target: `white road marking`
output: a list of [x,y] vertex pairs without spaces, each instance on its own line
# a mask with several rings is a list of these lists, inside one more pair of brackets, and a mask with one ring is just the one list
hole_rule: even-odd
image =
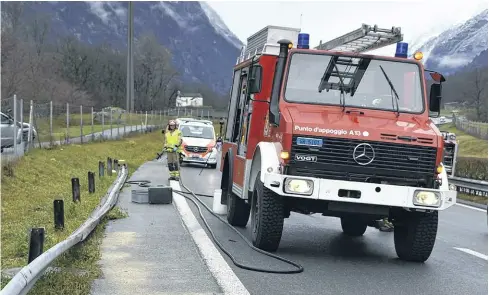
[[471,206],[459,203],[454,204],[456,205],[470,209],[471,209],[482,212],[487,212],[487,210]]
[[465,248],[460,248],[454,247],[454,249],[461,251],[466,253],[477,257],[483,259],[487,261],[488,260],[488,256],[478,252]]
[[[187,229],[190,233],[201,254],[202,257],[218,284],[226,295],[250,295],[249,291],[248,291],[227,263],[199,223],[184,197],[174,192],[173,195],[174,203]],[[177,181],[170,181],[171,187],[175,190],[181,191],[181,187]]]

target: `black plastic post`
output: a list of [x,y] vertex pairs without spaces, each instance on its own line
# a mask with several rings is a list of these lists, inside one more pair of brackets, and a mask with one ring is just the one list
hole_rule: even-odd
[[112,160],[109,156],[107,159],[107,175],[110,176],[112,175]]
[[64,204],[63,200],[54,200],[54,221],[55,229],[61,230],[64,229]]
[[29,250],[28,259],[28,263],[30,263],[43,253],[43,250],[45,234],[44,228],[32,228],[30,234]]
[[107,160],[107,167],[108,171],[111,170],[112,170],[112,165],[113,161],[112,158],[108,157]]
[[103,161],[99,161],[99,177],[103,177],[104,176],[105,168],[104,163]]
[[89,193],[95,193],[95,173],[89,171],[88,174],[88,189]]
[[73,178],[71,179],[72,187],[72,192],[73,202],[81,201],[80,200],[80,183],[78,178]]

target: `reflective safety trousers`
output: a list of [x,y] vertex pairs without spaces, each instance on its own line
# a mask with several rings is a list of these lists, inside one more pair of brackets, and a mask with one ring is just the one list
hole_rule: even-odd
[[[180,143],[181,137],[181,131],[177,129],[178,130],[169,131],[165,132],[165,147],[172,148],[176,145]],[[180,151],[180,146],[179,149]]]

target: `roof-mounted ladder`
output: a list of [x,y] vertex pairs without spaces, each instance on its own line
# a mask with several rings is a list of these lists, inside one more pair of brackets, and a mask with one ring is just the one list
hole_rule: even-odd
[[[354,83],[361,80],[370,62],[370,59],[338,56],[333,56],[328,65],[318,87],[319,93],[323,90],[329,91],[330,89],[343,91],[345,93],[349,93],[353,96],[358,86]],[[333,76],[339,81],[335,82],[328,82]]]
[[344,51],[360,53],[385,47],[394,44],[403,40],[403,35],[400,27],[393,27],[390,29],[379,29],[376,24],[372,27],[363,23],[361,28],[353,31],[330,41],[325,43],[320,42],[320,45],[314,49],[323,50]]

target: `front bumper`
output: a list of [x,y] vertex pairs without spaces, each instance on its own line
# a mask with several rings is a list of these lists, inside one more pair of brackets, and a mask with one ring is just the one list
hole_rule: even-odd
[[215,152],[211,152],[204,156],[197,155],[195,156],[191,155],[187,155],[183,153],[181,155],[182,162],[188,163],[203,164],[208,164],[212,165],[217,164],[217,153]]
[[[457,192],[453,190],[442,190],[380,184],[365,183],[344,181],[286,175],[264,172],[264,186],[278,194],[283,196],[321,200],[353,203],[405,208],[435,210],[444,210],[456,204]],[[313,181],[312,195],[304,195],[284,193],[284,183],[286,178],[302,179]],[[439,193],[441,197],[441,201],[439,207],[423,206],[414,204],[413,199],[415,192],[420,190]],[[359,191],[361,195],[357,198],[345,197],[339,197],[339,190]]]

